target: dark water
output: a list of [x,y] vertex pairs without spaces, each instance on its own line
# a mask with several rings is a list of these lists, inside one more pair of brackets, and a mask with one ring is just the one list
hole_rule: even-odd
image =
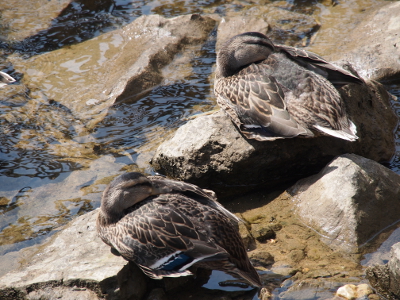
[[[171,76],[155,88],[141,95],[125,99],[112,107],[105,118],[87,135],[80,135],[72,125],[73,116],[67,108],[51,101],[33,101],[27,88],[17,84],[13,85],[13,97],[0,99],[0,266],[3,255],[40,242],[72,218],[99,206],[100,195],[107,183],[115,176],[127,170],[137,169],[147,173],[153,172],[148,162],[157,145],[174,130],[186,122],[188,117],[214,108],[215,104],[210,77],[215,63],[215,36],[211,35],[206,43],[200,48],[193,49],[192,55],[187,59],[192,69],[189,75],[174,78],[173,74],[180,70],[165,70]],[[0,14],[11,8],[16,12],[21,11],[20,18],[9,20],[0,17],[0,70],[19,80],[24,76],[7,60],[8,56],[16,55],[26,58],[78,43],[123,26],[146,14],[159,14],[167,18],[191,13],[216,13],[223,16],[232,11],[238,11],[255,4],[245,1],[162,1],[105,1],[73,1],[64,7],[50,23],[48,27],[20,40],[15,40],[12,35],[17,33],[15,22],[24,23],[26,1],[19,0],[0,4]],[[53,150],[59,142],[59,136],[83,146],[95,144],[94,153],[74,159]],[[317,1],[301,1],[289,0],[286,9],[296,12],[323,16],[328,4]],[[400,175],[400,129],[396,133],[397,153],[389,167]],[[354,11],[349,3],[344,4],[348,14],[356,13],[360,6],[368,7],[379,1],[354,1]],[[23,25],[27,28],[41,26],[44,21],[39,18]],[[391,85],[387,88],[400,99],[400,85]],[[400,116],[400,102],[393,102],[393,108]],[[29,115],[28,102],[38,114]],[[68,183],[76,190],[62,190],[62,185],[68,189]],[[288,33],[282,32],[280,37],[283,41]],[[49,113],[54,117],[49,121]]]

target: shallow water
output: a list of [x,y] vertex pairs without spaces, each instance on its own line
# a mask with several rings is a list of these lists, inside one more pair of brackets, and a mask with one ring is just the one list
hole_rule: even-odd
[[[148,162],[159,143],[185,122],[189,116],[213,109],[216,105],[210,79],[215,61],[215,36],[211,36],[201,48],[193,48],[190,56],[177,55],[176,62],[163,70],[166,79],[152,90],[135,97],[125,99],[114,105],[101,122],[88,132],[83,132],[82,126],[76,123],[73,113],[58,103],[45,98],[46,86],[42,90],[28,91],[26,86],[17,84],[12,86],[14,96],[0,100],[0,263],[0,276],[10,268],[17,266],[5,262],[11,253],[40,242],[74,217],[98,207],[102,190],[113,177],[126,171],[137,170],[149,174],[154,173]],[[26,1],[20,0],[0,4],[0,52],[0,70],[19,80],[25,76],[6,58],[13,57],[25,59],[47,52],[76,44],[121,27],[144,14],[159,14],[169,17],[192,13],[216,13],[223,16],[231,12],[255,7],[254,1],[189,1],[130,1],[124,0],[95,2],[91,1],[58,1],[65,3],[60,13],[60,6],[51,7],[56,1],[30,1],[27,7]],[[325,30],[332,34],[345,34],[345,28],[355,21],[344,21],[339,32],[331,26],[338,20],[355,20],[363,10],[380,5],[384,1],[341,1],[333,8],[330,1],[297,1],[291,0],[286,2],[286,10],[312,15],[324,25],[321,30]],[[310,38],[312,50],[321,53],[333,47],[328,40]],[[389,167],[400,175],[400,129],[396,133],[397,153]],[[400,99],[400,86],[392,85],[387,88]],[[74,150],[73,156],[59,145],[62,140]],[[30,15],[35,6],[41,7],[42,13]],[[283,42],[289,33],[282,31],[278,37]],[[394,109],[400,116],[400,103],[394,102]],[[46,70],[47,61],[43,61],[40,72]],[[264,5],[270,1],[258,1]]]

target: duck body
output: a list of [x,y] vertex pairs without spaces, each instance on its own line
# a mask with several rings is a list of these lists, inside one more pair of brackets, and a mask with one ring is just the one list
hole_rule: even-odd
[[315,54],[297,48],[280,45],[274,45],[264,34],[251,32],[238,35],[227,41],[222,47],[217,57],[216,79],[214,88],[218,103],[227,113],[240,130],[247,138],[256,139],[261,141],[297,137],[295,136],[312,137],[318,135],[329,135],[351,141],[357,140],[356,127],[348,118],[343,101],[336,87],[350,83],[363,83],[361,79],[347,71],[331,64]]
[[[223,271],[254,286],[260,287],[261,283],[258,275],[248,258],[242,241],[236,227],[239,219],[224,208],[216,200],[213,192],[201,189],[196,186],[189,184],[157,177],[147,177],[138,173],[127,173],[115,179],[104,192],[101,206],[97,221],[97,230],[100,237],[103,241],[117,251],[122,257],[137,264],[145,274],[154,279],[160,279],[164,277],[177,277],[191,275],[190,266],[196,266]],[[119,213],[112,212],[110,205],[119,207]],[[122,205],[118,204],[126,201],[130,203]]]

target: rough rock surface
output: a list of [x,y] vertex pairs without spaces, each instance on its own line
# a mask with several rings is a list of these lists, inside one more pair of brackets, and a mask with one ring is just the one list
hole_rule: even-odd
[[353,154],[345,154],[335,159],[318,174],[301,180],[288,190],[293,196],[295,207],[294,211],[303,222],[316,230],[321,234],[321,239],[333,249],[355,254],[359,247],[387,227],[398,221],[400,213],[400,175],[373,161]]
[[369,281],[374,288],[381,294],[387,298],[391,300],[400,299],[400,243],[396,243],[396,244],[392,246],[391,252],[391,256],[388,264],[384,265],[378,265],[367,268],[366,272],[366,276]]
[[266,34],[276,43],[285,43],[293,46],[305,43],[307,39],[321,26],[311,15],[298,13],[291,11],[287,8],[287,3],[278,2],[267,5],[259,6],[237,12],[231,12],[222,18],[218,26],[216,49],[218,52],[223,42],[237,34],[252,31],[260,32]]
[[[36,299],[91,300],[103,299],[114,300],[168,299],[185,300],[189,298],[196,299],[218,299],[215,291],[201,288],[210,279],[211,271],[201,269],[193,270],[197,276],[188,276],[177,278],[165,278],[161,280],[153,280],[148,277],[133,263],[127,262],[121,257],[112,255],[109,247],[98,238],[96,232],[96,220],[98,209],[74,219],[64,228],[43,244],[22,250],[25,258],[19,269],[10,272],[0,278],[0,300]],[[250,290],[232,292],[232,295],[241,299],[252,299],[257,290]],[[223,298],[231,293],[219,291]],[[220,277],[214,277],[211,281],[218,281]]]
[[[25,259],[18,270],[9,273],[0,278],[0,299],[21,299],[25,297],[37,297],[54,293],[52,297],[58,293],[74,293],[78,299],[95,299],[94,295],[100,295],[104,292],[113,293],[117,282],[116,276],[127,263],[122,257],[114,256],[110,251],[109,246],[105,245],[96,235],[96,223],[97,209],[74,220],[63,230],[51,238],[50,241],[38,247],[34,247],[23,250]],[[18,297],[13,297],[13,295],[21,295]],[[89,292],[87,288],[94,292]]]
[[308,139],[300,138],[287,139],[270,142],[261,142],[246,139],[241,135],[228,117],[222,112],[207,116],[201,116],[179,128],[174,137],[160,145],[151,161],[156,170],[173,178],[193,183],[213,190],[223,197],[234,193],[247,191],[259,187],[274,187],[278,184],[299,179],[317,172],[336,156],[346,153],[354,153],[376,161],[389,161],[395,153],[393,132],[397,125],[398,120],[391,107],[390,101],[391,97],[382,85],[375,82],[367,81],[365,85],[348,85],[339,90],[346,104],[350,118],[357,126],[359,139],[355,142],[350,142],[332,137],[321,137]]
[[332,48],[333,52],[326,57],[332,60],[345,60],[350,62],[361,75],[367,78],[375,80],[398,80],[400,72],[400,2],[392,2],[377,10],[373,11],[361,21],[357,27],[351,31],[347,36],[336,43],[336,47]]

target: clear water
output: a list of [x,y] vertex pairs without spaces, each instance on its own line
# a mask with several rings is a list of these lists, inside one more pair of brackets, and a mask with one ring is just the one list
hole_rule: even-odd
[[[215,104],[210,78],[215,62],[215,36],[211,36],[204,46],[194,49],[192,55],[185,60],[189,62],[191,70],[187,75],[178,76],[182,69],[165,69],[166,79],[158,86],[142,95],[125,99],[112,107],[105,118],[87,135],[80,135],[77,128],[72,126],[73,117],[67,109],[53,102],[30,101],[38,115],[31,116],[26,108],[30,93],[22,86],[14,85],[18,97],[0,99],[0,265],[4,264],[6,254],[40,242],[73,217],[98,207],[102,190],[113,177],[127,170],[139,170],[146,173],[153,173],[148,161],[158,144],[186,121],[188,117],[214,108]],[[255,4],[245,1],[196,1],[192,0],[178,1],[130,1],[126,0],[106,1],[96,4],[92,1],[73,1],[51,20],[50,25],[43,27],[45,22],[39,18],[27,20],[26,11],[30,9],[24,0],[18,0],[0,4],[0,70],[19,80],[23,77],[6,58],[15,55],[26,58],[81,42],[128,24],[141,15],[158,14],[169,17],[192,13],[216,13],[222,16]],[[328,6],[318,1],[287,1],[288,10],[314,15],[328,22],[334,14],[328,13]],[[59,142],[54,132],[75,143],[80,150],[94,145],[95,154],[85,155],[85,151],[79,159],[66,156],[54,150]],[[358,13],[361,7],[368,8],[380,1],[353,1],[344,3],[349,19]],[[396,155],[389,167],[400,175],[400,129],[396,133]],[[43,29],[17,40],[20,27],[26,30]],[[390,85],[388,89],[400,99],[400,85]],[[400,102],[393,102],[394,111],[400,116]],[[12,18],[6,19],[6,12],[15,14]],[[47,119],[50,111],[55,120]],[[40,0],[28,2],[34,6]],[[322,41],[319,46],[324,46],[329,41]]]

